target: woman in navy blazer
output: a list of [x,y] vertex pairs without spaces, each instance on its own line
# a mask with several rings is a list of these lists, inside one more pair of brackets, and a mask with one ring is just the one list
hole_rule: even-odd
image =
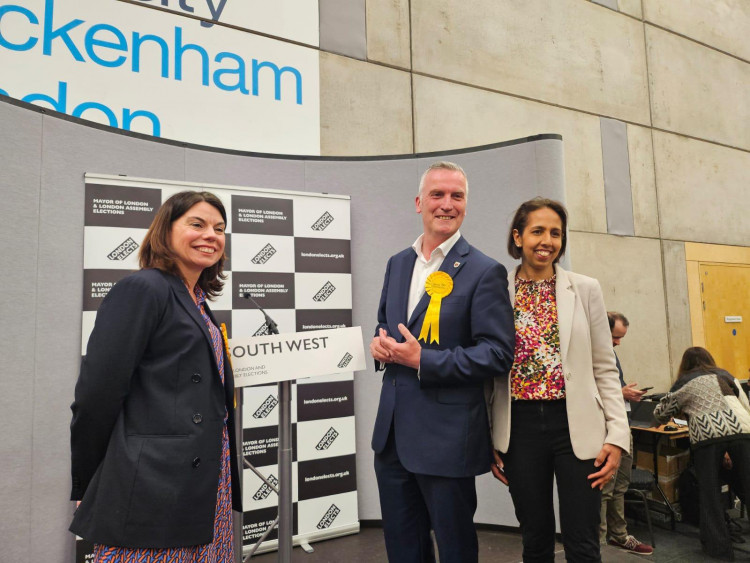
[[233,379],[220,332],[205,301],[222,291],[226,214],[222,201],[209,192],[181,192],[170,197],[159,209],[140,250],[140,270],[117,283],[101,304],[76,386],[71,427],[72,471],[72,499],[79,502],[70,530],[95,544],[95,562],[118,562],[148,553],[151,561],[233,561],[232,509],[241,510],[235,439]]

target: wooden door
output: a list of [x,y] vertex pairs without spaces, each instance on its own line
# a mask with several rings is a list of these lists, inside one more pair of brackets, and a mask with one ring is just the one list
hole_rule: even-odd
[[750,302],[750,265],[730,265],[700,262],[701,293],[703,304],[703,323],[705,338],[705,346],[714,357],[718,366],[728,371],[738,379],[750,379]]

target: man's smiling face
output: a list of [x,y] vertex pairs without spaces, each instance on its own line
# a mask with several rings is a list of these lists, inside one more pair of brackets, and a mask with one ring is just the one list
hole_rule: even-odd
[[426,177],[420,194],[416,199],[416,211],[422,215],[425,237],[440,244],[449,238],[458,231],[463,221],[466,211],[466,182],[463,174],[458,171],[438,168],[430,171]]

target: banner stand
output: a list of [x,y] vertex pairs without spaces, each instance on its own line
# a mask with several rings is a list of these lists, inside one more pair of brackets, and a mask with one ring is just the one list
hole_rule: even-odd
[[[278,429],[278,455],[279,483],[277,488],[243,457],[243,465],[252,471],[278,495],[278,515],[252,547],[244,561],[248,563],[254,554],[276,525],[278,525],[278,561],[282,563],[291,563],[293,544],[293,498],[292,479],[293,449],[291,400],[293,379],[278,381],[279,418]],[[330,361],[320,363],[317,370],[311,369],[303,363],[305,373],[313,375],[318,371],[325,373],[332,373],[349,365],[354,369],[363,369],[364,358],[360,327],[356,327],[353,334],[351,329],[332,329],[319,331],[327,335],[324,340],[338,341],[340,336],[339,346],[332,345],[333,354],[328,351],[323,354]],[[254,360],[249,360],[244,354],[238,358],[233,352],[233,370],[239,374],[257,369]],[[276,336],[280,335],[276,324],[248,293],[243,296],[250,300],[263,314],[270,334]],[[261,342],[268,337],[253,337],[247,340],[232,339],[229,343],[230,349],[241,342]],[[235,383],[243,387],[249,383],[245,378],[240,377]],[[307,553],[314,551],[306,541],[301,544]],[[342,359],[339,348],[342,344],[347,351]],[[287,371],[286,376],[298,374],[293,369],[290,374],[287,370],[277,369],[282,372]],[[297,334],[291,333],[283,336],[294,338]],[[352,347],[352,334],[356,344]],[[283,346],[279,345],[278,351],[284,350]],[[318,345],[313,345],[312,350],[316,350]],[[307,332],[307,336],[318,332]],[[261,354],[256,347],[255,354]],[[271,345],[272,355],[275,347]],[[236,346],[241,351],[243,346]],[[288,350],[295,349],[291,345]]]
[[[246,460],[243,462],[272,489],[278,496],[278,515],[275,521],[264,532],[250,551],[244,561],[247,563],[261,544],[277,524],[279,529],[278,536],[278,561],[285,563],[291,563],[293,544],[293,506],[292,483],[292,443],[291,380],[278,382],[279,412],[279,422],[278,426],[279,440],[278,448],[279,488],[275,487]],[[246,295],[258,308],[263,313],[270,333],[278,336],[279,332],[277,325],[266,313],[250,296]]]
[[[243,465],[255,473],[279,497],[279,510],[277,518],[264,532],[251,549],[243,561],[248,563],[256,551],[276,526],[279,526],[278,543],[278,561],[285,563],[290,563],[293,546],[293,508],[292,485],[292,441],[291,390],[292,380],[278,382],[279,410],[279,441],[278,452],[279,474],[279,488],[277,488],[248,461],[243,457],[244,461]],[[273,334],[279,334],[276,330]]]
[[278,561],[285,563],[291,563],[292,549],[293,525],[292,465],[292,444],[291,381],[282,381],[278,385],[280,407],[278,460],[280,480],[279,485],[279,551]]
[[[222,201],[227,212],[225,289],[211,304],[217,323],[226,325],[227,336],[244,335],[231,355],[235,375],[238,458],[241,471],[234,479],[242,485],[244,511],[235,517],[236,563],[240,563],[278,514],[280,466],[278,457],[280,438],[292,452],[292,485],[288,488],[292,501],[292,545],[307,547],[309,543],[358,532],[353,382],[354,372],[365,367],[361,329],[352,327],[350,198],[346,196],[85,173],[84,253],[81,352],[83,356],[102,300],[121,279],[139,268],[137,251],[162,202],[178,191],[211,189]],[[244,294],[250,294],[290,332],[280,336],[272,335]],[[280,437],[279,383],[288,379],[286,409],[291,412],[291,440]],[[278,521],[255,554],[278,549]],[[93,545],[80,539],[76,545],[76,561],[83,563],[92,553]],[[245,459],[269,478],[265,480],[244,464]],[[264,359],[248,367],[248,359]]]

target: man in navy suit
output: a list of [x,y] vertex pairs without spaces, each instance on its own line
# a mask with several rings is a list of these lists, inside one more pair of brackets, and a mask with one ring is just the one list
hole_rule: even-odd
[[477,561],[478,548],[473,516],[477,506],[475,476],[489,471],[492,457],[484,383],[511,370],[514,348],[514,321],[507,288],[506,268],[468,244],[459,231],[467,209],[468,183],[464,171],[456,164],[438,161],[422,175],[415,210],[422,216],[423,232],[411,247],[393,256],[388,262],[378,313],[378,327],[369,348],[378,368],[385,370],[372,441],[387,551],[390,562],[435,562],[430,530],[434,530],[441,563]]

